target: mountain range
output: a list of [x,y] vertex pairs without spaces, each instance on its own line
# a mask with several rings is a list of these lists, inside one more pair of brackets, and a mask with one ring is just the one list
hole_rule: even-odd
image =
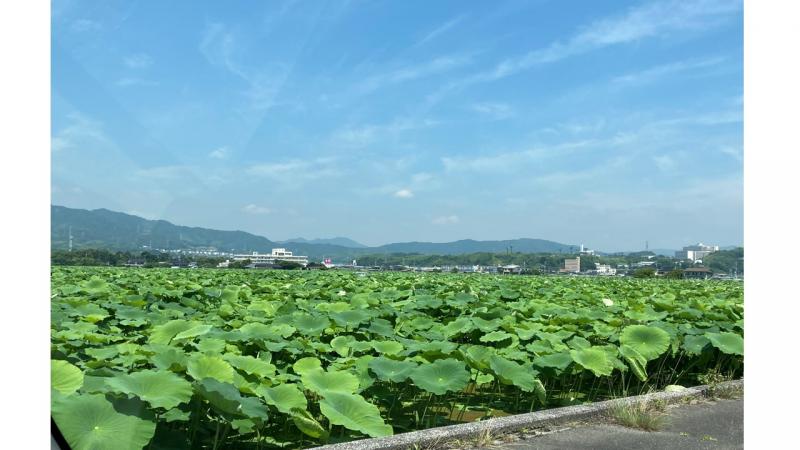
[[282,241],[273,241],[265,237],[242,231],[228,231],[176,225],[164,220],[151,220],[129,214],[102,209],[87,210],[51,205],[51,247],[56,250],[69,248],[69,237],[72,233],[73,248],[100,248],[117,251],[139,251],[147,248],[166,249],[195,249],[203,247],[214,247],[220,251],[238,253],[267,252],[276,247],[282,247],[315,260],[326,257],[338,260],[346,260],[367,254],[407,253],[448,255],[487,252],[496,253],[510,251],[529,253],[568,253],[576,251],[578,246],[540,239],[524,239],[480,241],[470,239],[444,243],[420,242],[393,243],[380,246],[369,247],[347,238],[314,239],[310,240],[299,238]]

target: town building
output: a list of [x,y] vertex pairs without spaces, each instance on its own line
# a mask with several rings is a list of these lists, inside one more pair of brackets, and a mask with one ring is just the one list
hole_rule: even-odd
[[675,251],[675,258],[678,259],[695,261],[697,260],[701,260],[709,254],[719,251],[719,246],[704,245],[702,242],[694,245],[686,246],[680,251]]
[[257,252],[254,252],[250,254],[239,254],[233,255],[232,259],[235,261],[242,261],[249,260],[256,266],[273,265],[277,262],[281,261],[297,263],[305,267],[308,263],[308,257],[306,256],[293,255],[292,251],[288,251],[284,248],[275,248],[268,254],[261,254]]
[[711,270],[705,267],[698,267],[694,268],[688,268],[683,271],[683,277],[687,279],[708,279],[712,277],[713,273]]
[[576,273],[580,273],[580,256],[572,259],[564,259],[564,267],[562,270],[563,272]]
[[611,267],[610,265],[606,264],[602,264],[596,263],[596,274],[599,275],[604,275],[611,276],[616,275],[617,269]]
[[595,255],[595,251],[591,249],[584,247],[584,245],[582,243],[580,246],[580,255],[584,255],[591,256]]

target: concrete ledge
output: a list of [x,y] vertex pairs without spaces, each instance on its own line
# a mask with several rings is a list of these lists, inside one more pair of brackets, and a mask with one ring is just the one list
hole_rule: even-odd
[[[659,400],[669,404],[688,399],[707,396],[712,390],[711,386],[703,385],[676,392],[660,392],[599,402],[585,405],[580,405],[557,408],[475,422],[440,427],[405,433],[387,437],[353,441],[317,447],[320,450],[398,450],[416,447],[432,447],[456,440],[465,440],[476,437],[483,433],[490,432],[493,436],[525,429],[553,426],[590,418],[605,414],[615,405],[636,403]],[[743,390],[745,382],[741,379],[718,384],[713,388],[713,392],[731,392]]]

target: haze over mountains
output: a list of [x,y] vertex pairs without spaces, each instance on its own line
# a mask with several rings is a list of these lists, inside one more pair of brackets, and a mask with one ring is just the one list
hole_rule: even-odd
[[443,243],[417,242],[393,243],[370,248],[348,238],[312,239],[297,238],[284,241],[272,241],[265,237],[242,231],[228,231],[176,225],[164,220],[149,220],[137,216],[105,209],[85,210],[51,205],[51,248],[56,249],[68,249],[70,229],[73,237],[73,248],[102,248],[112,250],[142,250],[146,248],[177,249],[189,249],[201,247],[216,247],[219,251],[234,252],[267,252],[276,247],[284,247],[298,254],[306,255],[313,260],[325,257],[337,259],[348,259],[367,254],[401,253],[439,254],[444,255],[483,252],[503,252],[510,251],[529,253],[569,253],[577,250],[579,245],[569,245],[542,239],[520,239],[487,241],[465,240]]

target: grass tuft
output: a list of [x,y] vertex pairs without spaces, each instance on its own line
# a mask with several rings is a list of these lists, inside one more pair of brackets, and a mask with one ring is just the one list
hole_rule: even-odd
[[612,418],[621,425],[647,431],[660,431],[666,424],[666,417],[663,412],[661,405],[652,405],[647,402],[641,402],[637,403],[621,403],[612,407],[610,413]]

